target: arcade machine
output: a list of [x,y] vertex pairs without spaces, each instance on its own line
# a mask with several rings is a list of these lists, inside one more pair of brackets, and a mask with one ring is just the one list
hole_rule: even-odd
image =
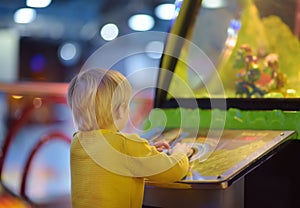
[[295,0],[284,1],[272,0],[259,1],[245,0],[231,0],[225,1],[177,0],[175,15],[166,42],[160,65],[154,108],[145,126],[149,133],[149,139],[153,141],[163,139],[168,140],[172,146],[177,142],[187,142],[191,148],[189,155],[190,163],[190,172],[181,180],[174,183],[161,184],[153,181],[146,181],[144,207],[234,208],[271,207],[300,207],[299,190],[300,181],[298,177],[300,173],[298,165],[300,159],[299,126],[300,112],[300,87],[299,83],[300,57],[299,29],[300,21],[298,17],[300,2]]

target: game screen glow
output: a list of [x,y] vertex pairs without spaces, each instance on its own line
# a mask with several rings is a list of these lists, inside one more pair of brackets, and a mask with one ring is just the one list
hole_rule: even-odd
[[[296,0],[281,1],[273,0],[260,1],[246,0],[227,0],[224,4],[217,8],[210,8],[205,5],[203,0],[195,21],[189,29],[188,34],[188,39],[183,46],[175,70],[175,74],[187,83],[193,92],[193,96],[197,98],[300,98],[300,55],[299,30],[296,25],[300,25],[300,21],[296,19],[297,6],[300,8]],[[191,93],[186,91],[186,88],[179,88],[180,80],[173,77],[169,89],[169,98],[173,97],[178,98],[186,98],[191,97]]]

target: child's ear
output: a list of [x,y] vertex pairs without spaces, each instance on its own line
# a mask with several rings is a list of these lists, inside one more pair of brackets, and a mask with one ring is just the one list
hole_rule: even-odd
[[117,119],[121,119],[125,117],[127,112],[126,109],[127,111],[127,107],[125,103],[123,103],[119,105],[117,109],[116,116]]

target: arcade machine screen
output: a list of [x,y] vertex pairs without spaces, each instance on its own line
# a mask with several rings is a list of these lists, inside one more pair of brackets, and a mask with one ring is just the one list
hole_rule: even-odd
[[[210,108],[217,107],[221,108],[258,109],[266,109],[299,110],[300,87],[299,83],[300,77],[300,44],[299,40],[300,28],[300,19],[296,18],[297,8],[300,8],[299,1],[293,0],[284,1],[274,0],[242,0],[212,1],[206,0],[189,1],[177,0],[176,5],[176,13],[171,25],[169,36],[166,41],[165,52],[161,60],[161,70],[158,81],[158,88],[156,94],[156,107],[176,107],[178,100],[183,100],[196,99],[200,108]],[[223,102],[224,106],[211,106],[213,101]]]

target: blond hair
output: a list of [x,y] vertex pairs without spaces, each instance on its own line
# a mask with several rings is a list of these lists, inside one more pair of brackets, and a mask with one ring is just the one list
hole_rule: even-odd
[[76,128],[81,131],[87,131],[106,128],[114,125],[113,115],[117,110],[120,105],[124,103],[128,104],[131,92],[131,86],[125,77],[120,73],[114,70],[94,69],[90,69],[79,73],[79,74],[72,79],[69,85],[67,96],[67,102],[72,111],[73,119]]

